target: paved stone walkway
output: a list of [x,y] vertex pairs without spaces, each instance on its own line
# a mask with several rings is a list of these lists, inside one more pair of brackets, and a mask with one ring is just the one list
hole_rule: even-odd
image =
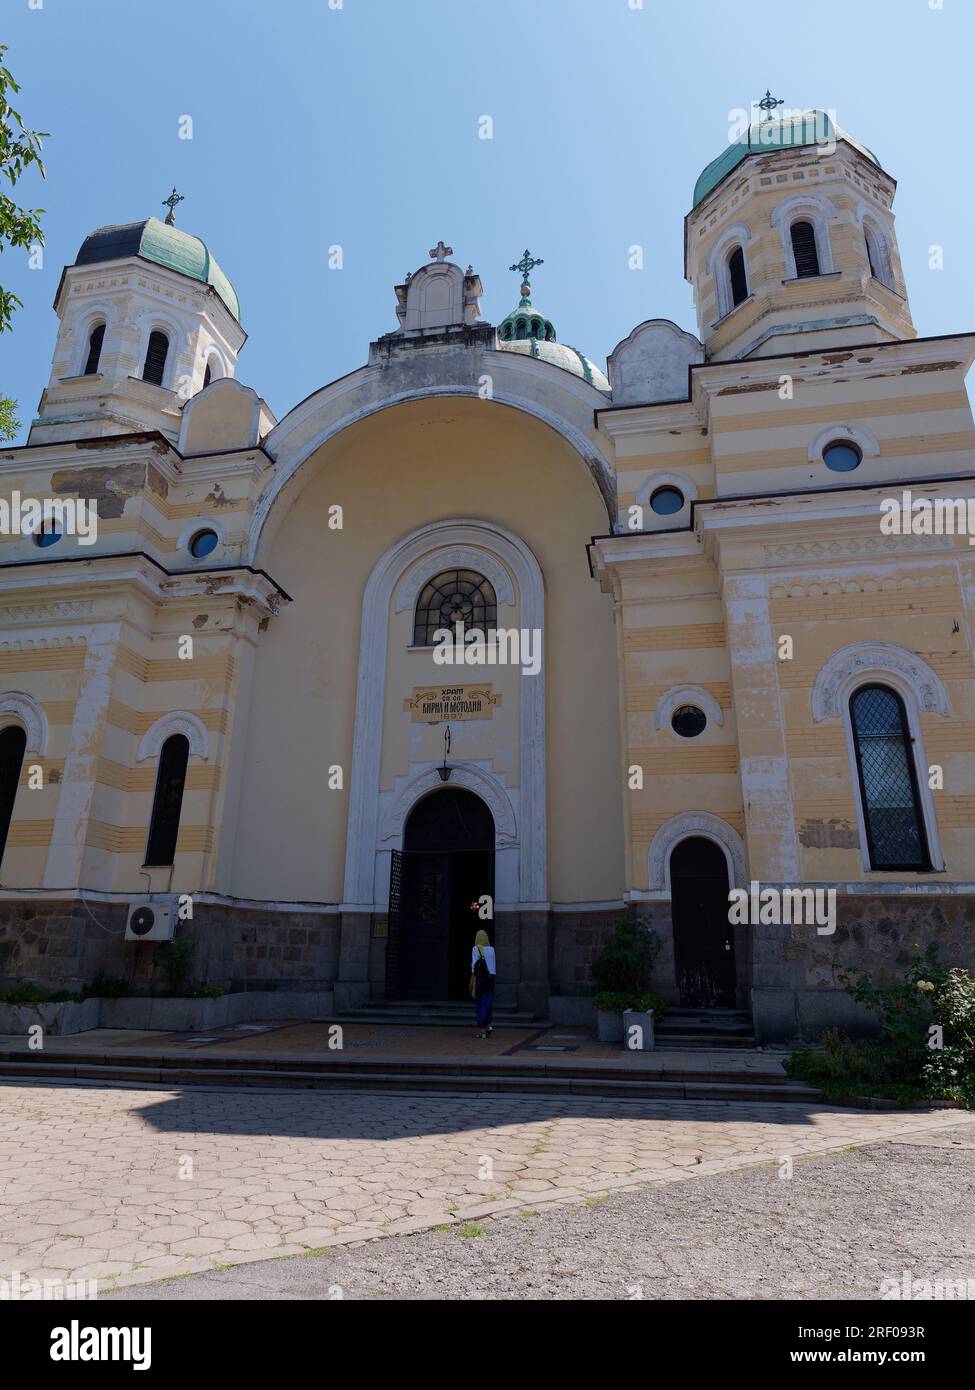
[[98,1279],[102,1287],[127,1284],[449,1224],[554,1202],[577,1202],[614,1189],[663,1184],[782,1158],[948,1128],[969,1117],[951,1110],[920,1113],[863,1112],[819,1106],[708,1102],[579,1100],[546,1097],[293,1092],[200,1087],[191,1090],[15,1083],[0,1086],[0,1271],[18,1270],[23,1278]]

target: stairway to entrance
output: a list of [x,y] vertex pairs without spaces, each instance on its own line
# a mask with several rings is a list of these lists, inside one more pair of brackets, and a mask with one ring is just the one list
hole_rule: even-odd
[[[474,1001],[389,1000],[377,1000],[360,1007],[337,1012],[336,1016],[340,1021],[389,1025],[475,1027]],[[493,1013],[493,1025],[495,1029],[506,1028],[545,1027],[547,1021],[538,1019],[530,1011],[519,1011],[514,1006],[495,1006]]]
[[657,1048],[666,1050],[707,1049],[753,1049],[757,1047],[751,1016],[747,1011],[727,1009],[700,1009],[668,1008],[662,1022],[654,1027]]

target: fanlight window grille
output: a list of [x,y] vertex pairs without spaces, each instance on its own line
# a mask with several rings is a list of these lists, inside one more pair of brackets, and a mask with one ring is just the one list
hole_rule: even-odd
[[476,629],[487,632],[497,628],[497,602],[494,588],[487,579],[475,571],[463,569],[454,569],[440,573],[427,583],[418,598],[414,620],[413,645],[426,646],[434,644],[437,629],[447,629],[454,635],[456,622],[462,622],[465,630]]

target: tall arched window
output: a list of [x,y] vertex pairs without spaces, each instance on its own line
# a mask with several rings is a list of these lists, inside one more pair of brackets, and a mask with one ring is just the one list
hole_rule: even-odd
[[164,742],[160,751],[158,771],[145,862],[148,866],[169,866],[174,861],[189,752],[189,741],[183,734],[174,734]]
[[27,739],[24,729],[16,725],[11,725],[0,731],[0,861],[3,856],[9,830],[23,762]]
[[497,602],[494,588],[486,578],[471,570],[454,569],[440,573],[425,585],[418,598],[414,617],[413,645],[420,646],[432,645],[435,641],[434,634],[439,629],[447,629],[453,634],[456,622],[462,622],[465,630],[478,629],[484,632],[497,628]]
[[820,268],[814,226],[810,221],[800,220],[792,224],[790,231],[797,277],[802,278],[820,275]]
[[893,280],[890,259],[884,238],[875,228],[865,221],[863,225],[864,237],[871,276],[889,288],[893,288]]
[[745,266],[744,253],[741,247],[737,247],[731,252],[727,263],[730,282],[732,307],[736,307],[748,297],[748,290]]
[[202,389],[205,389],[210,384],[212,377],[211,365],[209,360],[206,365],[203,380],[203,385]]
[[912,738],[904,704],[899,694],[889,687],[877,684],[860,686],[850,699],[850,712],[870,866],[874,869],[923,871],[931,868],[931,863],[916,772]]
[[143,373],[143,380],[162,386],[169,346],[169,341],[165,333],[155,330],[150,334],[148,344]]
[[99,323],[93,328],[89,337],[88,353],[84,370],[85,375],[97,374],[105,331],[105,323]]

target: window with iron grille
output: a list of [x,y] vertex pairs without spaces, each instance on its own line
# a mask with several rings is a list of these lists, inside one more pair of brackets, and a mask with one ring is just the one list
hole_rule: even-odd
[[160,755],[145,863],[154,866],[172,865],[174,861],[189,752],[189,741],[184,735],[171,735],[163,744]]
[[820,275],[820,269],[814,228],[812,223],[803,220],[793,223],[790,230],[797,277],[802,278]]
[[89,348],[84,371],[85,375],[97,374],[105,330],[105,323],[100,323],[93,328],[89,338]]
[[748,297],[748,290],[743,250],[739,246],[732,251],[728,259],[728,268],[730,280],[732,301],[732,307],[736,307]]
[[851,698],[850,709],[870,865],[873,869],[925,871],[931,867],[913,752],[913,742],[903,701],[895,691],[882,685],[869,685],[857,689]]
[[418,598],[414,619],[413,646],[434,645],[434,633],[439,629],[448,629],[453,636],[456,622],[462,622],[465,630],[477,629],[486,633],[497,628],[497,604],[495,592],[489,581],[476,572],[463,569],[454,569],[440,573],[428,582]]
[[143,380],[162,386],[169,344],[169,340],[166,335],[159,331],[154,331],[150,334],[143,372]]
[[20,726],[12,725],[0,731],[0,860],[3,855],[14,807],[26,745],[26,733]]

